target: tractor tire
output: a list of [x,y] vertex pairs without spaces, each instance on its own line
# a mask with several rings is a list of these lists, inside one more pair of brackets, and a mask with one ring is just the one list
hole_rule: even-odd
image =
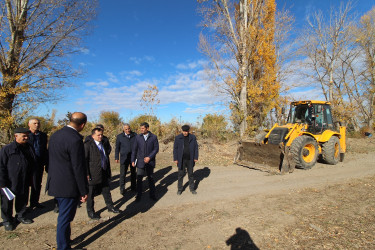
[[319,153],[318,152],[318,144],[316,140],[309,136],[304,135],[297,137],[292,143],[290,148],[290,152],[296,167],[300,168],[305,170],[310,169],[316,164]]
[[334,136],[332,136],[329,140],[322,145],[322,157],[324,161],[328,164],[335,165],[340,161],[340,142],[338,137]]

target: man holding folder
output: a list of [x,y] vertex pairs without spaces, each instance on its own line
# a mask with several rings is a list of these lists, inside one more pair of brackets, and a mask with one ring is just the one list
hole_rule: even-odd
[[1,199],[1,216],[3,220],[3,224],[6,231],[13,231],[15,222],[13,216],[13,199],[10,200],[11,196],[7,196],[5,191],[11,191],[8,195],[13,193],[15,196],[15,201],[16,219],[23,224],[30,224],[34,222],[30,219],[25,218],[26,208],[28,202],[29,188],[32,183],[37,183],[33,179],[33,171],[36,165],[35,154],[31,146],[27,143],[29,130],[25,128],[18,128],[14,130],[15,140],[1,149],[0,154],[0,177]]
[[150,198],[155,201],[157,200],[155,194],[155,182],[153,176],[155,165],[156,165],[155,158],[159,150],[159,145],[158,141],[157,136],[149,131],[149,124],[145,122],[140,125],[141,134],[137,135],[134,142],[133,147],[131,158],[132,166],[137,168],[137,191],[136,202],[139,202],[141,198],[143,190],[142,189],[142,181],[144,176],[147,175],[149,185],[150,193]]

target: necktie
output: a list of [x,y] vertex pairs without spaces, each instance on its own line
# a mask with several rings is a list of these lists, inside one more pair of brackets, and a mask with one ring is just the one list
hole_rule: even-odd
[[104,151],[103,146],[100,142],[100,144],[98,144],[99,152],[100,150],[101,160],[101,165],[103,170],[106,170],[106,157]]

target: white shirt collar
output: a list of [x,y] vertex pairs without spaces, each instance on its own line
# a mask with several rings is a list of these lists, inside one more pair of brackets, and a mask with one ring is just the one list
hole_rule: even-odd
[[77,131],[78,132],[75,128],[69,125],[66,126],[69,127]]

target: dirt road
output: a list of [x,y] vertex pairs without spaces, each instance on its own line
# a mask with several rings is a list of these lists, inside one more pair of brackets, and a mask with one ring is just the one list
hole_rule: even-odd
[[[135,203],[134,193],[128,192],[125,197],[120,196],[118,188],[118,172],[114,171],[114,181],[112,185],[112,195],[117,207],[124,211],[120,215],[113,215],[105,210],[102,196],[96,198],[95,209],[100,212],[102,218],[99,222],[91,221],[87,217],[85,205],[78,209],[72,228],[72,238],[81,243],[73,245],[77,248],[98,249],[225,249],[241,247],[245,249],[279,249],[304,248],[309,249],[336,248],[345,249],[360,248],[375,249],[375,165],[375,152],[356,155],[349,155],[345,161],[335,166],[318,164],[310,170],[296,170],[293,174],[277,175],[236,165],[224,166],[211,166],[199,165],[195,168],[197,195],[192,195],[187,188],[181,196],[177,196],[177,177],[176,168],[170,166],[157,169],[155,174],[158,198],[158,202],[152,202],[148,197],[148,191],[143,195],[141,203]],[[14,232],[0,232],[0,241],[2,249],[48,249],[55,246],[55,231],[57,215],[53,211],[52,198],[42,194],[42,204],[48,207],[29,213],[35,222],[30,225],[19,225]]]

